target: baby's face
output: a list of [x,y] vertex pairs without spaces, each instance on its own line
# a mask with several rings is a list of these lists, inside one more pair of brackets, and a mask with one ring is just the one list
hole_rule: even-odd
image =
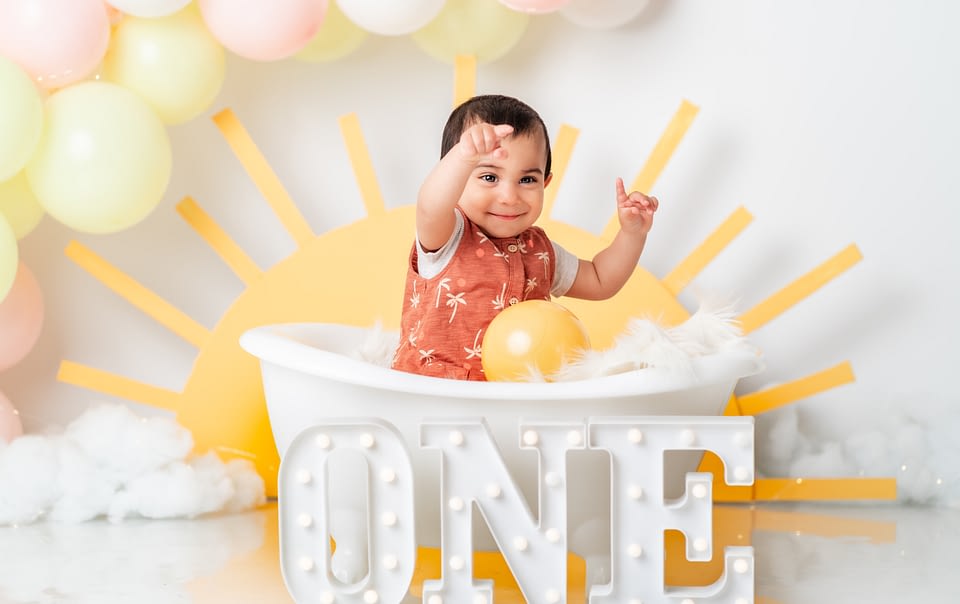
[[539,216],[543,207],[544,188],[550,179],[550,175],[545,175],[546,149],[544,137],[538,135],[507,136],[501,143],[501,148],[507,153],[503,158],[483,157],[473,172],[459,201],[459,205],[469,219],[483,230],[487,235],[498,238],[515,236],[532,226]]

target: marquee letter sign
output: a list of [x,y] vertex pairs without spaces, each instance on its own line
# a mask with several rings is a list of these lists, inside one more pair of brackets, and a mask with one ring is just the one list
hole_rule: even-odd
[[[589,604],[752,604],[755,579],[752,547],[726,547],[724,575],[711,586],[691,588],[664,587],[664,530],[678,530],[686,536],[686,557],[695,562],[712,560],[712,474],[688,472],[682,498],[668,502],[664,495],[664,461],[667,451],[712,451],[724,462],[726,482],[733,485],[752,484],[754,469],[752,417],[650,417],[597,417],[584,422],[568,420],[520,420],[518,446],[538,452],[538,513],[533,515],[484,419],[430,420],[420,423],[420,447],[440,451],[440,515],[441,579],[423,582],[423,604],[494,604],[492,583],[473,579],[472,508],[478,507],[527,602],[534,604],[563,604],[567,602],[567,486],[567,456],[587,448],[608,452],[611,485],[609,582],[589,587]],[[388,421],[365,418],[319,424],[305,429],[288,448],[280,470],[280,517],[281,565],[287,587],[298,604],[401,604],[409,589],[416,557],[414,472],[405,440]],[[366,473],[365,522],[331,524],[331,467],[340,461],[330,456],[347,450],[358,463],[352,473]],[[342,547],[366,553],[369,564],[358,576],[345,578],[331,566],[331,537]]]

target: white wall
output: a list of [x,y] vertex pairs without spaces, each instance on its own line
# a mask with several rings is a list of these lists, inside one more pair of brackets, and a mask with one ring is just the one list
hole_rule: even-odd
[[[960,36],[960,4],[948,1],[659,1],[629,26],[610,31],[584,30],[555,15],[536,17],[521,43],[501,61],[479,66],[478,91],[515,94],[539,109],[553,133],[565,122],[582,130],[554,215],[598,232],[612,214],[614,177],[632,179],[682,99],[699,104],[701,111],[654,190],[662,205],[642,263],[655,275],[663,276],[740,204],[756,217],[752,225],[688,289],[683,300],[694,307],[696,289],[739,296],[744,311],[854,242],[866,258],[843,276],[751,336],[765,351],[769,369],[745,388],[794,379],[850,359],[858,381],[797,404],[804,427],[815,438],[835,438],[877,423],[897,407],[918,413],[933,431],[944,405],[957,406],[960,393],[956,379],[960,260],[951,245],[960,216],[957,192],[960,187]],[[193,196],[266,268],[293,249],[207,115],[171,130],[175,161],[173,178],[163,203],[146,221],[127,231],[106,237],[74,233],[49,218],[20,245],[23,259],[41,281],[47,304],[45,331],[30,357],[0,377],[0,388],[13,400],[30,432],[68,421],[101,396],[55,381],[59,360],[70,359],[178,390],[190,372],[193,350],[122,301],[64,257],[66,242],[79,240],[210,328],[241,290],[241,285],[177,215],[173,205],[186,195]],[[452,68],[423,54],[409,38],[371,37],[357,53],[331,64],[229,62],[227,84],[209,114],[228,106],[238,114],[318,233],[362,217],[362,206],[340,137],[337,117],[357,112],[388,207],[407,204],[438,153],[439,134],[451,103]]]

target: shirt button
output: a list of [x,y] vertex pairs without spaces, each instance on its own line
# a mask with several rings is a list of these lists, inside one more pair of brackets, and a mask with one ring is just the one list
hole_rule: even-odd
[[515,297],[511,297],[513,298],[510,298],[509,303],[510,305],[514,305],[518,304],[519,300],[519,299]]
[[517,252],[519,248],[516,244],[510,244],[507,248],[509,252],[513,253]]

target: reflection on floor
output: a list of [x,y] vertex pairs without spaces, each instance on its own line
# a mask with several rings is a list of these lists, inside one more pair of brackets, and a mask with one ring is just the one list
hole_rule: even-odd
[[[292,602],[283,584],[278,561],[277,509],[275,504],[249,513],[172,521],[91,522],[79,525],[36,524],[18,527],[0,527],[0,604],[52,603],[87,604],[164,604],[171,603],[288,604]],[[752,544],[755,549],[757,604],[947,602],[960,601],[960,575],[955,557],[960,538],[960,509],[865,505],[767,504],[754,506],[718,505],[715,509],[715,546]],[[668,568],[670,582],[677,583],[711,571],[678,564]],[[497,604],[524,602],[520,596],[499,585],[494,597]],[[584,602],[582,587],[569,593],[569,603]],[[668,539],[669,550],[683,545],[676,539]],[[426,555],[420,569],[429,566]]]

